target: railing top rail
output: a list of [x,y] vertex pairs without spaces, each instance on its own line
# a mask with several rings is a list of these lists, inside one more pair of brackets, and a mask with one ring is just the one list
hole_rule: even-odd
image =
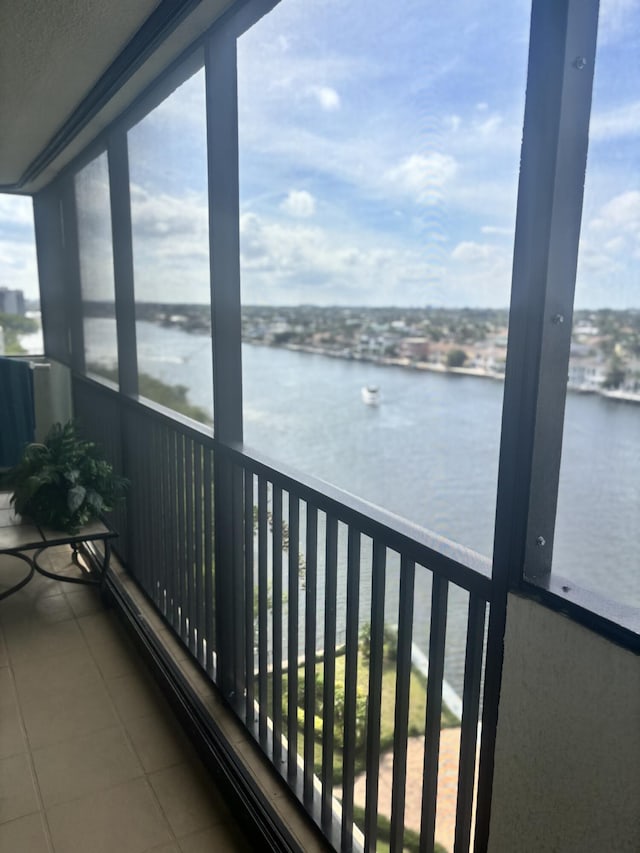
[[75,380],[109,395],[128,408],[162,422],[169,428],[180,431],[206,446],[212,447],[217,454],[225,455],[236,465],[267,477],[273,483],[347,524],[354,525],[363,533],[459,586],[489,601],[492,597],[491,560],[460,544],[456,543],[315,477],[303,473],[242,444],[224,444],[214,438],[211,429],[153,402],[123,395],[117,388],[86,377],[74,376]]
[[203,443],[203,445],[213,446],[213,431],[212,427],[198,422],[173,409],[166,407],[147,398],[139,398],[125,394],[113,383],[108,380],[96,379],[89,376],[76,375],[73,376],[73,381],[97,391],[98,390],[113,397],[117,403],[137,412],[146,414],[170,428],[176,429],[194,439]]
[[492,592],[490,559],[472,550],[427,530],[392,513],[310,475],[305,474],[271,460],[261,453],[240,444],[225,445],[215,441],[216,452],[227,455],[234,464],[264,476],[276,485],[335,517],[340,521],[356,526],[362,533],[383,542],[385,546],[405,555],[429,570],[446,578],[461,587],[475,593],[489,602]]

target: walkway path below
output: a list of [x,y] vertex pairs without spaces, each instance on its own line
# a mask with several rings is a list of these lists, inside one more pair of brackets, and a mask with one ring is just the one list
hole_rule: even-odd
[[[453,850],[454,841],[459,749],[460,745],[460,727],[441,730],[437,806],[435,839],[449,851]],[[410,737],[408,741],[405,816],[405,825],[419,833],[420,829],[424,748],[424,737]],[[390,819],[391,813],[393,754],[390,750],[381,757],[379,768],[379,811]],[[356,777],[354,789],[354,802],[361,807],[365,806],[366,774]]]

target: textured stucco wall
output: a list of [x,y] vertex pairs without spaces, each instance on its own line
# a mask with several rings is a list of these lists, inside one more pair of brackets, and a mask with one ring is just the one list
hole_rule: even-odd
[[497,740],[489,850],[493,853],[640,853],[640,658],[544,607],[512,595],[508,603],[504,666]]

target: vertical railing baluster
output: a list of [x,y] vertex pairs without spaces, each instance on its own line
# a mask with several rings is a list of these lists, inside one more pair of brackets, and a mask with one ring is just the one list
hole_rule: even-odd
[[380,744],[380,733],[384,642],[384,609],[385,597],[386,547],[378,541],[374,541],[372,564],[372,587],[368,706],[366,746],[366,763],[367,769],[365,815],[365,846],[368,851],[376,849]]
[[292,785],[296,782],[298,770],[298,667],[299,645],[299,585],[300,581],[299,548],[299,499],[289,492],[288,507],[288,527],[289,531],[288,558],[288,651],[287,655],[288,689],[287,714],[288,764],[288,777]]
[[167,600],[167,582],[169,551],[167,539],[168,533],[166,519],[167,487],[167,474],[169,462],[165,446],[166,429],[163,423],[159,423],[157,431],[157,438],[154,455],[159,468],[158,499],[159,508],[158,517],[158,535],[160,550],[158,605],[160,612],[166,616]]
[[232,517],[233,627],[233,693],[232,697],[234,709],[241,715],[244,711],[244,706],[247,675],[245,655],[246,637],[247,632],[245,615],[246,597],[253,594],[252,590],[247,591],[245,587],[244,546],[244,475],[242,467],[233,464],[231,470],[232,493],[231,497]]
[[186,578],[186,533],[185,516],[186,494],[185,471],[185,442],[184,435],[180,432],[176,432],[176,438],[178,487],[177,498],[177,524],[176,528],[178,544],[177,577],[178,605],[179,613],[178,630],[181,640],[188,646],[186,601],[187,597]]
[[254,478],[253,473],[245,467],[244,472],[244,561],[245,583],[245,668],[246,672],[245,697],[245,714],[246,724],[253,730],[255,715],[254,703],[255,699],[255,619],[254,596],[255,583],[254,578]]
[[410,688],[412,661],[412,641],[415,571],[415,563],[402,555],[400,565],[400,575],[396,664],[397,664],[394,728],[392,792],[390,842],[391,853],[402,853],[403,847],[408,735]]
[[306,538],[305,611],[304,716],[304,772],[303,795],[305,803],[309,805],[313,802],[314,788],[315,733],[314,729],[315,705],[316,622],[317,578],[318,511],[316,507],[306,503]]
[[454,853],[466,853],[469,849],[471,833],[478,728],[480,688],[482,671],[483,645],[486,605],[485,601],[470,593],[468,615],[463,692],[463,706],[461,726]]
[[268,656],[268,564],[268,500],[267,481],[263,476],[259,476],[258,481],[258,656],[259,660],[258,671],[259,732],[260,745],[267,751],[267,678]]
[[179,479],[178,474],[179,468],[178,453],[179,447],[177,431],[172,428],[169,433],[170,485],[170,510],[169,527],[171,535],[170,602],[170,622],[176,634],[180,632],[179,613],[180,563],[179,526]]
[[194,462],[194,440],[190,437],[185,435],[185,490],[186,494],[185,507],[185,523],[186,557],[184,570],[186,582],[187,642],[188,650],[195,655],[195,537],[194,496],[193,492],[194,486],[193,466]]
[[434,846],[439,763],[439,754],[442,708],[442,689],[443,685],[446,636],[448,593],[448,581],[434,574],[432,581],[429,644],[429,653],[424,755],[420,845],[420,853],[433,853]]
[[159,608],[162,600],[162,581],[164,560],[162,536],[164,526],[162,522],[162,464],[158,464],[161,427],[159,423],[153,423],[151,434],[151,469],[153,473],[153,490],[152,494],[153,504],[154,532],[155,548],[153,554],[153,599]]
[[332,818],[333,761],[334,755],[335,693],[336,610],[337,582],[338,524],[336,517],[327,515],[326,528],[325,591],[323,687],[323,733],[322,756],[322,794],[321,821],[325,830],[331,826]]
[[203,589],[204,585],[203,538],[203,511],[204,507],[203,492],[203,447],[198,441],[194,446],[194,467],[195,471],[194,484],[195,547],[195,604],[194,609],[195,619],[196,641],[195,654],[198,661],[201,665],[205,664],[203,648],[203,642],[205,630]]
[[206,647],[206,669],[210,676],[214,678],[215,616],[214,585],[214,519],[213,496],[213,452],[207,448],[204,455],[204,475],[203,479],[204,499],[204,611]]
[[273,762],[279,770],[282,754],[282,574],[283,568],[282,564],[283,542],[282,527],[283,523],[282,512],[282,490],[274,484],[272,492],[272,546],[272,593],[273,639],[272,692],[273,706],[272,716],[273,722]]
[[351,525],[348,530],[347,561],[346,641],[345,668],[344,736],[343,759],[342,839],[342,849],[351,850],[353,835],[353,801],[355,766],[357,707],[357,675],[360,583],[361,533]]
[[149,446],[146,436],[143,441],[144,423],[139,418],[138,433],[140,441],[139,450],[144,466],[143,484],[144,502],[144,547],[142,579],[143,588],[152,596],[151,577],[152,557],[154,546],[154,532],[153,519],[151,471],[152,463],[149,454]]

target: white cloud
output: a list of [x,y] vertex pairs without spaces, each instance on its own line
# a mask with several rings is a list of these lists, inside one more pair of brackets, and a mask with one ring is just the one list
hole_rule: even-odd
[[314,215],[316,207],[316,200],[312,194],[304,190],[291,190],[280,206],[283,211],[292,216],[298,218],[308,218]]
[[341,100],[339,94],[334,88],[327,86],[315,86],[310,89],[310,94],[315,98],[322,109],[326,111],[333,111],[339,109],[341,104]]
[[386,305],[449,304],[504,305],[508,302],[511,265],[511,251],[489,244],[460,242],[452,254],[444,245],[425,241],[417,248],[398,237],[380,234],[361,227],[348,233],[315,225],[285,223],[254,212],[245,212],[241,218],[241,273],[244,302],[249,303],[292,304],[310,302],[317,304],[357,304]]
[[514,235],[514,227],[494,226],[487,226],[482,226],[480,230],[482,234],[488,235],[505,236],[510,237]]
[[451,253],[451,257],[455,260],[465,263],[474,263],[490,261],[494,259],[499,251],[495,246],[471,241],[463,241],[456,245]]
[[456,160],[452,156],[438,152],[434,152],[426,155],[418,154],[412,154],[387,171],[385,176],[388,183],[392,185],[402,193],[412,196],[422,204],[435,204],[441,197],[441,190],[456,174],[458,167]]
[[630,190],[614,197],[601,208],[599,218],[599,222],[603,223],[604,227],[611,228],[620,228],[627,231],[631,230],[634,231],[640,226],[640,191],[634,190]]
[[209,302],[208,208],[206,196],[193,192],[178,196],[165,193],[152,194],[134,184],[131,189],[134,262],[136,297],[142,300],[176,302],[180,301]]
[[0,194],[0,286],[22,290],[28,298],[37,298],[39,293],[37,266],[33,227],[33,213],[31,197]]
[[640,99],[606,111],[594,112],[591,117],[590,126],[590,138],[599,141],[607,141],[627,137],[640,137]]
[[637,10],[637,0],[600,0],[598,39],[601,44],[607,44],[615,41],[618,36],[625,33]]
[[0,224],[5,225],[22,225],[33,226],[33,207],[31,198],[22,196],[5,194],[0,194]]

